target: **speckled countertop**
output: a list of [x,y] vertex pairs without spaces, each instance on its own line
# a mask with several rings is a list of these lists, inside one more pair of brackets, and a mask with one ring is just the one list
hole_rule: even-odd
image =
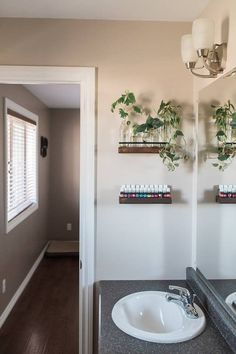
[[209,279],[209,281],[213,286],[218,293],[222,298],[224,301],[227,297],[229,294],[236,292],[236,279],[232,279],[218,280]]
[[135,292],[151,290],[168,291],[168,285],[171,284],[187,287],[186,281],[102,281],[96,284],[96,306],[97,318],[95,330],[95,353],[98,354],[180,354],[233,354],[220,334],[211,321],[207,317],[207,325],[205,331],[199,336],[192,340],[186,342],[174,344],[161,344],[146,342],[132,337],[119,330],[113,322],[111,316],[112,309],[117,300],[131,293]]

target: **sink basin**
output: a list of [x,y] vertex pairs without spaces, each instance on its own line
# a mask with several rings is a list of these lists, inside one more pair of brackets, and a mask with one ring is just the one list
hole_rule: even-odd
[[225,301],[234,312],[236,312],[236,305],[235,307],[236,301],[236,292],[235,292],[231,294],[226,298],[226,300]]
[[172,302],[168,302],[165,297],[167,293],[158,291],[145,291],[143,292],[133,293],[119,300],[114,306],[112,312],[112,318],[117,327],[127,334],[145,341],[160,343],[175,343],[189,340],[199,335],[204,330],[206,321],[203,313],[199,306],[195,305],[199,318],[195,319],[191,319],[187,317],[183,309],[178,305]]

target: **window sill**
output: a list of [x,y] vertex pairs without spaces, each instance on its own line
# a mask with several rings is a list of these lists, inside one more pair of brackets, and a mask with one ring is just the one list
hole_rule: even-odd
[[27,218],[38,209],[38,203],[34,203],[13,219],[11,221],[7,222],[6,227],[6,233],[8,233],[12,230],[23,221]]

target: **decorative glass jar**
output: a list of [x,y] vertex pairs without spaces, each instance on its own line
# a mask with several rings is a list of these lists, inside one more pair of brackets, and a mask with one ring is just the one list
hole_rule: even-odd
[[129,146],[129,144],[128,143],[132,141],[133,131],[131,121],[126,119],[122,119],[120,126],[120,134],[119,139],[120,143],[124,143],[125,146]]

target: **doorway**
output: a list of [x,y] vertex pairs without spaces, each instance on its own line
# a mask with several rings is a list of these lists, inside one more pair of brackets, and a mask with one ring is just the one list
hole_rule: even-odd
[[81,90],[80,105],[80,154],[81,158],[80,163],[80,225],[79,229],[80,237],[80,285],[79,336],[79,354],[92,354],[93,330],[93,295],[94,273],[94,266],[95,262],[94,257],[95,213],[95,206],[94,202],[95,196],[95,68],[89,68],[53,67],[28,67],[14,66],[10,67],[4,66],[0,66],[0,83],[28,85],[43,84],[71,84],[80,85]]

